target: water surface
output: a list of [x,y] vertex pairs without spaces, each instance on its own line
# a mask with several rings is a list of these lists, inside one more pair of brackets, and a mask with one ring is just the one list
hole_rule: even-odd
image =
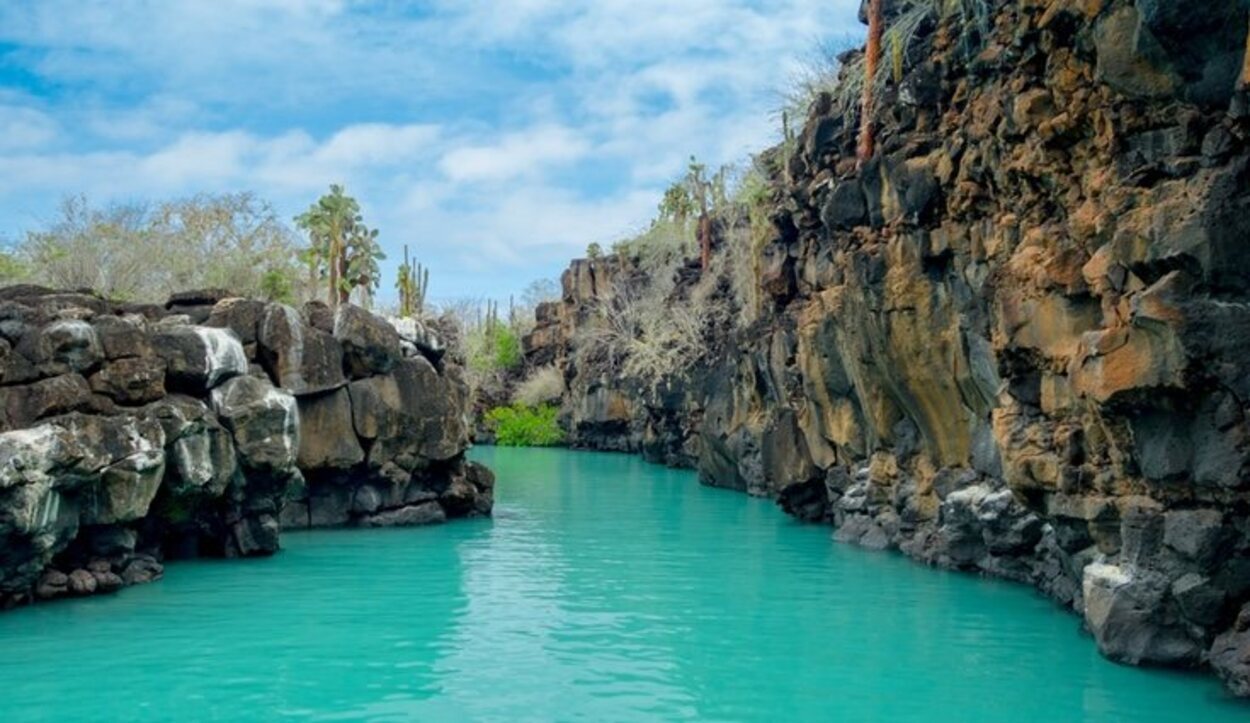
[[285,535],[283,553],[269,560],[192,562],[170,565],[165,580],[108,598],[52,603],[0,615],[0,721],[57,720],[672,720],[959,721],[1247,721],[1250,708],[1230,701],[1210,677],[1120,667],[1100,658],[1076,618],[1022,586],[924,568],[900,557],[833,544],[827,528],[794,523],[768,502],[699,486],[691,473],[651,467],[631,457],[534,450],[480,450],[475,454],[499,473],[496,518],[421,529],[328,531]]

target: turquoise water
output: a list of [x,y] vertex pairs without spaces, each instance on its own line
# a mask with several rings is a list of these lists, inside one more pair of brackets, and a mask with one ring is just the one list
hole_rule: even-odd
[[655,720],[989,721],[1247,721],[1250,708],[1230,701],[1211,678],[1119,667],[1100,658],[1075,618],[1021,586],[926,569],[899,557],[833,544],[827,528],[795,524],[770,503],[699,486],[692,474],[651,467],[631,457],[547,451],[481,450],[476,454],[500,475],[496,519],[409,530],[333,531],[287,535],[283,554],[269,560],[180,563],[169,567],[165,580],[108,598],[47,604],[0,615],[0,721],[55,720]]

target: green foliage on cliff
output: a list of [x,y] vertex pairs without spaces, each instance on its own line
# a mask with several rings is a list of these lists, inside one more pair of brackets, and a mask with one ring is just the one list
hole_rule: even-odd
[[468,366],[472,372],[487,373],[516,369],[523,361],[519,330],[515,325],[489,320],[486,324],[469,330],[465,341]]
[[332,307],[348,302],[353,291],[359,290],[361,304],[367,307],[380,282],[379,261],[385,258],[377,241],[379,230],[370,228],[364,223],[357,200],[346,194],[342,185],[330,185],[330,192],[324,195],[305,212],[295,218],[295,224],[309,235],[310,245],[303,255],[311,272],[319,278],[327,280],[328,301]]
[[512,405],[493,409],[486,416],[486,423],[496,436],[496,444],[503,446],[526,447],[545,447],[562,445],[565,440],[565,435],[558,422],[558,409],[554,405],[546,404],[533,407],[517,403]]
[[498,328],[494,335],[494,343],[492,353],[492,366],[496,369],[512,369],[520,365],[522,361],[522,353],[519,338],[515,329],[510,325]]

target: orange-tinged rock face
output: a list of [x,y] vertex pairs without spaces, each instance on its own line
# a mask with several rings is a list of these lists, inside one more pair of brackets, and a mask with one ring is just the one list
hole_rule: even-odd
[[1073,300],[1057,295],[1048,295],[1037,298],[1019,299],[1010,290],[1000,293],[999,346],[1006,348],[1016,348],[1036,350],[1052,360],[1068,360],[1075,354],[1081,342],[1082,335],[1100,327],[1102,314],[1100,308],[1089,299]]
[[1137,327],[1090,333],[1081,340],[1081,349],[1070,368],[1074,391],[1104,404],[1125,392],[1184,387],[1183,374],[1186,362],[1183,347],[1174,332],[1168,327]]

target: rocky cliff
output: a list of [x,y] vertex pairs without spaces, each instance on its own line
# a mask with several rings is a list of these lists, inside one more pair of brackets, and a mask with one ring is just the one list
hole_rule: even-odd
[[[834,525],[839,540],[899,551],[927,563],[1027,582],[1080,614],[1105,655],[1132,664],[1212,667],[1240,695],[1250,694],[1250,376],[1250,113],[1244,77],[1250,9],[1247,0],[980,0],[928,3],[886,0],[888,59],[878,80],[877,153],[862,167],[855,160],[858,92],[820,96],[796,141],[763,154],[771,198],[767,233],[753,253],[760,314],[750,325],[714,324],[704,330],[708,351],[681,372],[652,381],[601,372],[577,354],[579,332],[620,284],[648,283],[630,257],[574,262],[564,277],[564,301],[542,308],[526,349],[533,363],[559,363],[569,383],[564,413],[575,445],[642,452],[654,460],[697,467],[704,482],[774,497],[793,515]],[[669,301],[689,305],[697,266],[680,268]],[[858,53],[847,54],[842,88],[855,87]]]
[[350,304],[336,311],[314,303],[299,309],[209,291],[176,295],[165,307],[116,303],[88,294],[21,286],[0,289],[0,608],[36,599],[105,592],[161,576],[163,560],[182,557],[268,555],[278,550],[280,529],[317,526],[418,524],[491,512],[493,478],[487,470],[465,460],[467,390],[458,367],[444,360],[436,338],[415,322],[390,323]]

